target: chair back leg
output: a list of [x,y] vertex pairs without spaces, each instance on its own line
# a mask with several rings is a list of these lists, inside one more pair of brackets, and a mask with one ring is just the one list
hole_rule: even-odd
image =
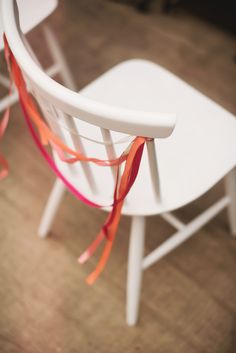
[[42,238],[45,238],[50,230],[60,204],[66,190],[65,186],[61,180],[57,178],[57,179],[54,184],[53,188],[50,194],[45,208],[41,219],[38,231],[38,235]]
[[230,199],[230,202],[228,208],[228,213],[230,228],[231,232],[235,237],[236,235],[236,167],[235,167],[228,173],[224,179],[225,180],[225,184],[226,192]]
[[126,314],[126,320],[128,325],[132,326],[136,324],[138,318],[139,304],[140,295],[142,278],[142,262],[144,253],[145,233],[145,217],[141,216],[133,216],[131,222],[131,229],[129,249],[128,262],[127,285],[127,291]]

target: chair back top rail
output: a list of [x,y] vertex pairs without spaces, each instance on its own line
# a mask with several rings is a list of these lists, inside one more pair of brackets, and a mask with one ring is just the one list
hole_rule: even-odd
[[99,127],[124,133],[136,136],[143,136],[153,138],[161,138],[168,137],[172,132],[175,126],[177,116],[173,113],[164,113],[135,110],[119,107],[109,105],[89,99],[67,88],[50,78],[37,64],[31,56],[25,45],[19,25],[19,18],[16,0],[1,0],[1,9],[3,25],[4,30],[11,49],[17,61],[27,78],[37,89],[40,93],[40,97],[45,97],[51,104],[67,114],[78,118]]

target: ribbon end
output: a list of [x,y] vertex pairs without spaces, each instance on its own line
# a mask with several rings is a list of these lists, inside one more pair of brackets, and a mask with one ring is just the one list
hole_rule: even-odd
[[92,285],[93,285],[97,278],[97,276],[94,272],[90,274],[86,279],[86,283],[91,286]]
[[89,259],[90,255],[88,251],[87,250],[78,258],[78,262],[81,264],[83,264]]

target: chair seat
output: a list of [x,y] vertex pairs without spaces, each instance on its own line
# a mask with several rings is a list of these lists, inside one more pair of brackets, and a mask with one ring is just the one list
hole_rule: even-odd
[[[20,21],[20,26],[24,34],[28,32],[35,27],[54,11],[57,5],[57,0],[16,0],[19,7]],[[2,41],[3,33],[3,29],[2,25],[1,16],[0,17],[0,52],[3,48],[3,39]]]
[[[169,138],[155,140],[159,168],[161,191],[161,201],[156,200],[152,187],[149,168],[145,149],[139,173],[135,184],[129,194],[123,209],[123,214],[132,215],[149,215],[161,213],[173,210],[183,206],[198,198],[213,186],[228,172],[236,165],[236,121],[233,115],[174,75],[156,64],[143,60],[136,59],[123,62],[105,73],[82,90],[80,94],[88,98],[111,105],[143,110],[173,113],[177,113],[177,123],[173,133]],[[80,171],[80,166],[69,166],[55,158],[58,166],[69,179],[88,197],[94,201],[104,205],[111,205],[114,181],[111,172],[105,168],[91,165],[97,183],[99,192],[95,195],[91,192],[84,176]],[[80,133],[95,139],[102,140],[98,129],[75,119]],[[86,143],[86,155],[104,157],[104,146],[98,144]],[[115,145],[118,154],[125,149],[126,144]],[[113,133],[114,142],[125,135],[118,133]]]

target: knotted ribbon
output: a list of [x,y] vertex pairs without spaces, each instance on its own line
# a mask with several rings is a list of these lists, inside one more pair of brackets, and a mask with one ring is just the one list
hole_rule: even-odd
[[[42,155],[56,175],[61,179],[72,194],[89,206],[99,208],[106,207],[95,203],[88,199],[75,188],[65,177],[60,171],[45,146],[49,145],[57,154],[61,160],[67,163],[84,162],[90,162],[100,166],[110,167],[117,166],[117,173],[112,205],[106,221],[95,239],[85,252],[79,258],[80,263],[86,262],[92,255],[103,240],[106,239],[106,243],[99,261],[95,269],[87,278],[87,283],[92,285],[104,268],[108,259],[115,239],[121,215],[124,200],[136,180],[143,152],[144,146],[150,139],[143,137],[136,137],[120,157],[110,160],[104,160],[86,156],[78,151],[70,148],[51,130],[42,117],[33,99],[27,90],[26,84],[21,70],[12,52],[4,34],[5,55],[11,79],[14,82],[19,94],[19,99],[25,120],[34,141]],[[0,127],[0,138],[2,137],[7,125],[9,118],[9,107],[3,117]],[[3,168],[0,175],[0,179],[7,175],[8,168],[6,160],[0,154],[0,162]],[[120,165],[125,162],[124,171],[120,177]]]

